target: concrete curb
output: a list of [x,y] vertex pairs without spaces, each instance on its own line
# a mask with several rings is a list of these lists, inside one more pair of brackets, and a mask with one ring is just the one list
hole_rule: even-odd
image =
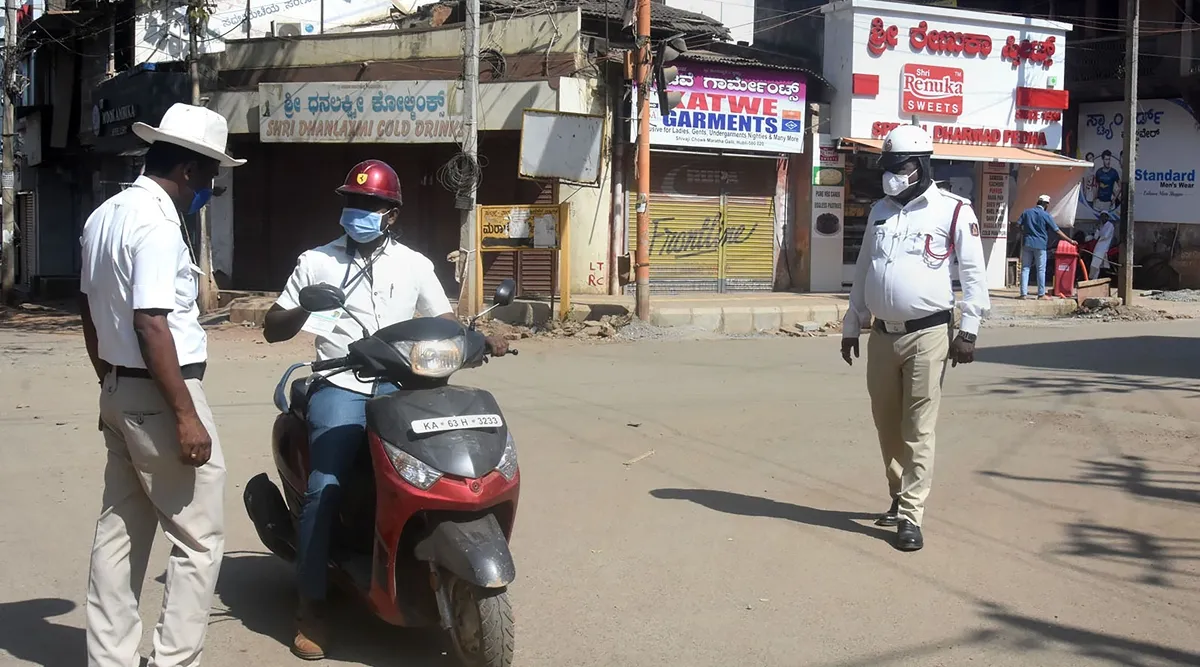
[[[652,306],[651,324],[661,327],[690,327],[709,332],[729,334],[745,334],[774,331],[801,323],[818,323],[841,322],[847,310],[846,303],[818,302],[812,303],[797,302],[780,305],[671,305],[670,301],[661,306]],[[1074,300],[1060,299],[1049,301],[1004,299],[995,301],[987,319],[1050,318],[1068,316],[1079,308]],[[552,310],[549,302],[520,301],[492,312],[496,319],[513,325],[530,326],[543,326],[557,310],[557,304]],[[230,304],[229,321],[236,323],[248,323],[260,326],[274,301],[273,297],[250,296],[237,299]],[[625,316],[630,314],[630,308],[622,304],[573,304],[569,319],[580,322],[598,320],[605,316]]]

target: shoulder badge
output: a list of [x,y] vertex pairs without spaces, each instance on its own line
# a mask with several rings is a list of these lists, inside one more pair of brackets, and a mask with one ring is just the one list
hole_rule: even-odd
[[980,236],[980,228],[978,222],[974,222],[970,224],[970,231],[971,235],[976,237]]

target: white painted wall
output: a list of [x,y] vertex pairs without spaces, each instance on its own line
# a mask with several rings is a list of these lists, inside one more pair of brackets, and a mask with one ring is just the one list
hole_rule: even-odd
[[666,0],[665,4],[671,7],[703,14],[724,24],[731,32],[733,42],[744,41],[748,43],[753,43],[754,36],[755,0]]
[[[570,281],[572,294],[608,294],[607,284],[612,275],[608,262],[608,249],[610,240],[612,160],[605,155],[598,187],[560,185],[559,190],[559,202],[570,202]],[[612,118],[602,91],[598,91],[595,79],[559,78],[558,83],[558,111],[606,115],[606,134],[611,136]],[[607,135],[602,144],[605,149],[612,144]]]

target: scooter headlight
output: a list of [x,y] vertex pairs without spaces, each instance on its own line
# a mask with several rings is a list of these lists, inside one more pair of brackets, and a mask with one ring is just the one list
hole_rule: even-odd
[[518,470],[518,462],[514,439],[510,430],[507,436],[506,444],[500,461],[495,468],[506,480],[511,481],[515,476]]
[[408,483],[421,490],[427,490],[443,476],[441,472],[429,466],[418,459],[385,442],[385,450],[392,464],[399,475]]
[[448,339],[421,341],[400,341],[393,344],[394,349],[407,359],[413,373],[420,376],[440,378],[449,376],[461,368],[464,356],[465,336],[456,336]]

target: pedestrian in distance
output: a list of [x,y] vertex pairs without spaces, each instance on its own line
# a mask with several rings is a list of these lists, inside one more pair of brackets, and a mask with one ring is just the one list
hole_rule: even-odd
[[227,122],[221,115],[201,107],[175,103],[157,128],[135,122],[133,132],[149,144],[143,174],[128,188],[101,204],[86,221],[82,234],[81,311],[87,351],[101,386],[99,424],[107,449],[101,514],[96,524],[85,612],[88,667],[129,667],[138,665],[142,626],[138,603],[156,529],[160,525],[171,545],[161,614],[147,667],[192,667],[199,666],[224,546],[225,463],[203,383],[207,360],[207,341],[196,304],[199,270],[183,235],[181,215],[198,213],[209,201],[218,168],[244,164],[226,154]]
[[[930,162],[934,147],[928,133],[917,125],[903,125],[888,133],[880,159],[885,197],[874,204],[869,213],[869,225],[857,260],[849,307],[843,322],[842,357],[850,366],[859,355],[860,332],[869,325],[867,384],[891,499],[890,509],[876,520],[877,526],[897,526],[896,549],[915,552],[925,546],[921,526],[934,472],[935,432],[946,362],[972,363],[982,315],[990,307],[979,224],[968,200],[941,190],[933,183]],[[955,299],[951,262],[956,259],[963,292],[961,323],[957,335],[953,335]]]
[[1089,235],[1089,240],[1096,240],[1090,261],[1088,278],[1093,279],[1099,278],[1101,271],[1111,269],[1111,263],[1108,258],[1109,251],[1115,236],[1115,227],[1110,215],[1106,212],[1102,212],[1099,217],[1099,227],[1093,235]]
[[1078,242],[1072,239],[1060,229],[1047,209],[1051,201],[1049,195],[1043,194],[1038,197],[1037,204],[1023,212],[1018,220],[1022,235],[1020,297],[1027,298],[1030,272],[1035,271],[1039,299],[1050,299],[1046,292],[1046,277],[1047,257],[1050,241],[1050,234],[1054,233],[1060,239],[1078,247]]

